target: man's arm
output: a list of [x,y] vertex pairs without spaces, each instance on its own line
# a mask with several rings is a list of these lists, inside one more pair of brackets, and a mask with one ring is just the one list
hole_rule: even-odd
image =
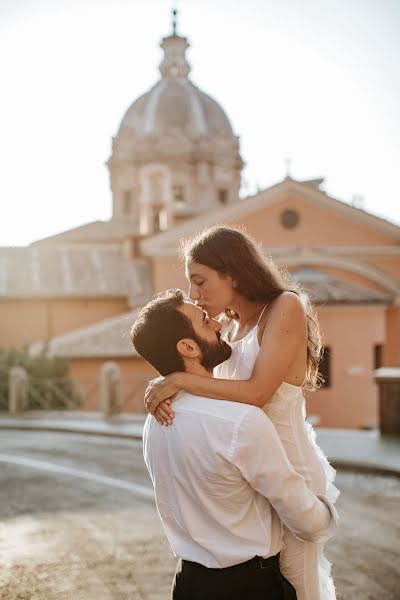
[[303,477],[296,473],[288,459],[278,435],[273,425],[264,412],[259,409],[251,407],[238,426],[237,435],[233,437],[233,443],[230,453],[230,459],[241,472],[252,488],[267,498],[278,514],[280,519],[296,536],[305,541],[322,542],[327,540],[333,533],[338,521],[336,509],[325,499],[316,497],[307,486]]

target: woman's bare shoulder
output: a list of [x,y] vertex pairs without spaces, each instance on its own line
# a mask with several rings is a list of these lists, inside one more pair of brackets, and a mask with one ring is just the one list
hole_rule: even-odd
[[277,316],[291,318],[297,319],[305,315],[305,309],[302,301],[300,297],[297,293],[290,291],[284,291],[276,298],[272,304],[271,309],[271,318],[274,314]]

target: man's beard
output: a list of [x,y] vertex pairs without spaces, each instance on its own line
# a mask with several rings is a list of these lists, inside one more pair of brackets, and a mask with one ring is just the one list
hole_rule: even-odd
[[231,357],[232,350],[230,346],[220,338],[220,334],[217,332],[217,340],[213,343],[206,341],[202,338],[196,336],[196,341],[202,353],[202,357],[201,364],[208,372],[212,372],[215,367]]

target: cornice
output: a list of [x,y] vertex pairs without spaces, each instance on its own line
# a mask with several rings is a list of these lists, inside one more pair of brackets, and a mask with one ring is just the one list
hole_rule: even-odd
[[342,257],[337,255],[322,253],[308,248],[304,248],[299,252],[292,252],[291,254],[274,256],[274,260],[278,267],[312,266],[331,267],[358,274],[379,285],[387,291],[397,297],[400,293],[400,282],[383,271],[374,266],[359,259],[354,259],[347,257],[344,263]]
[[[354,256],[387,257],[395,257],[400,256],[400,246],[372,246],[307,246],[306,249],[311,251],[329,255]],[[274,256],[286,255],[287,254],[300,253],[305,249],[302,247],[286,246],[288,247],[265,247],[265,250]]]

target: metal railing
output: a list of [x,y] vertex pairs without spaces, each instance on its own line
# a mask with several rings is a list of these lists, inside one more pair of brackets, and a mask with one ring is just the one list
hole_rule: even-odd
[[72,380],[68,378],[39,378],[31,376],[27,378],[27,397],[25,401],[27,406],[33,408],[46,410],[61,409],[76,409],[83,403],[83,399]]
[[[16,414],[29,410],[72,410],[101,411],[105,409],[102,403],[102,392],[104,404],[104,390],[102,386],[100,377],[82,377],[75,379],[64,377],[34,377],[27,374],[22,386],[17,389],[17,401],[14,393],[13,408],[11,408],[11,400],[13,383],[11,375],[9,379],[0,379],[0,409],[9,410]],[[116,412],[133,412],[137,413],[144,412],[143,398],[145,390],[149,381],[149,377],[141,375],[127,377],[121,376],[118,381],[118,396]]]

